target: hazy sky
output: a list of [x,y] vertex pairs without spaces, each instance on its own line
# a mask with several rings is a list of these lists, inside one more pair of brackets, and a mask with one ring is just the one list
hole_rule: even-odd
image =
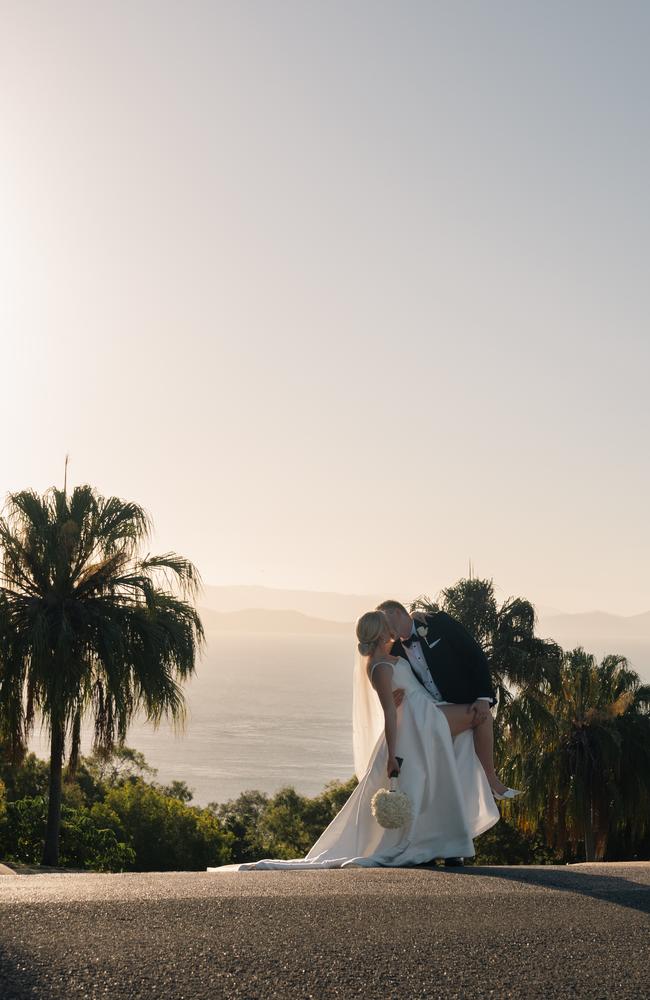
[[650,5],[644,2],[441,2],[333,0],[39,2],[0,0],[0,321],[2,356],[0,492],[62,483],[64,453],[71,453],[69,479],[141,502],[155,518],[155,550],[175,549],[196,560],[206,582],[410,594],[433,593],[465,572],[470,556],[479,575],[493,576],[503,598],[513,592],[568,611],[601,608],[624,614],[649,610],[649,361]]

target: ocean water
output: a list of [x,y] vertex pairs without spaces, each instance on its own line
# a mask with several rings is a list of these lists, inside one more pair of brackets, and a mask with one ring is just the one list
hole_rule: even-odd
[[[163,722],[157,730],[141,721],[133,723],[126,743],[142,752],[150,765],[158,769],[156,779],[164,784],[176,779],[185,781],[195,791],[194,803],[223,802],[250,788],[271,793],[288,783],[304,794],[315,795],[332,779],[347,780],[353,773],[351,726],[351,700],[354,647],[352,638],[321,635],[229,634],[208,637],[208,646],[194,677],[185,690],[189,710],[184,733],[176,736],[171,726]],[[47,739],[37,731],[30,747],[41,756],[48,757]],[[86,729],[82,741],[84,752],[90,747],[91,732]]]

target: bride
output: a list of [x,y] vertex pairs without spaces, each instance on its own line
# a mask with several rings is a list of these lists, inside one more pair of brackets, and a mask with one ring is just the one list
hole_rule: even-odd
[[[360,784],[304,858],[288,860],[272,859],[207,869],[211,872],[260,869],[306,869],[419,865],[440,857],[470,857],[475,854],[473,839],[497,823],[500,817],[486,774],[476,754],[471,728],[453,737],[445,711],[416,678],[407,659],[389,653],[394,639],[383,611],[369,611],[358,620],[356,630],[359,654],[355,668],[353,696],[353,733],[355,768]],[[399,790],[408,794],[412,807],[411,821],[401,829],[383,829],[370,813],[373,794],[387,785],[387,776],[399,770]],[[394,691],[403,690],[402,702],[396,708]]]

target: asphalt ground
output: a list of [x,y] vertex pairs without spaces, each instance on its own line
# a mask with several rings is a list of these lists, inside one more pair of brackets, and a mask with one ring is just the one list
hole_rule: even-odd
[[0,878],[0,996],[3,1000],[93,998],[163,998],[171,1000],[235,998],[297,1000],[336,998],[568,998],[650,998],[650,863],[577,866],[444,869],[368,869],[229,873],[79,874],[42,874]]

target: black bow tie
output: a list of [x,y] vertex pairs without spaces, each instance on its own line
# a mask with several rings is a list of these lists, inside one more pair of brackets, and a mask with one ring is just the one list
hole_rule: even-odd
[[402,644],[404,648],[410,648],[410,646],[417,642],[419,643],[421,638],[416,634],[412,634],[408,639],[402,640]]

